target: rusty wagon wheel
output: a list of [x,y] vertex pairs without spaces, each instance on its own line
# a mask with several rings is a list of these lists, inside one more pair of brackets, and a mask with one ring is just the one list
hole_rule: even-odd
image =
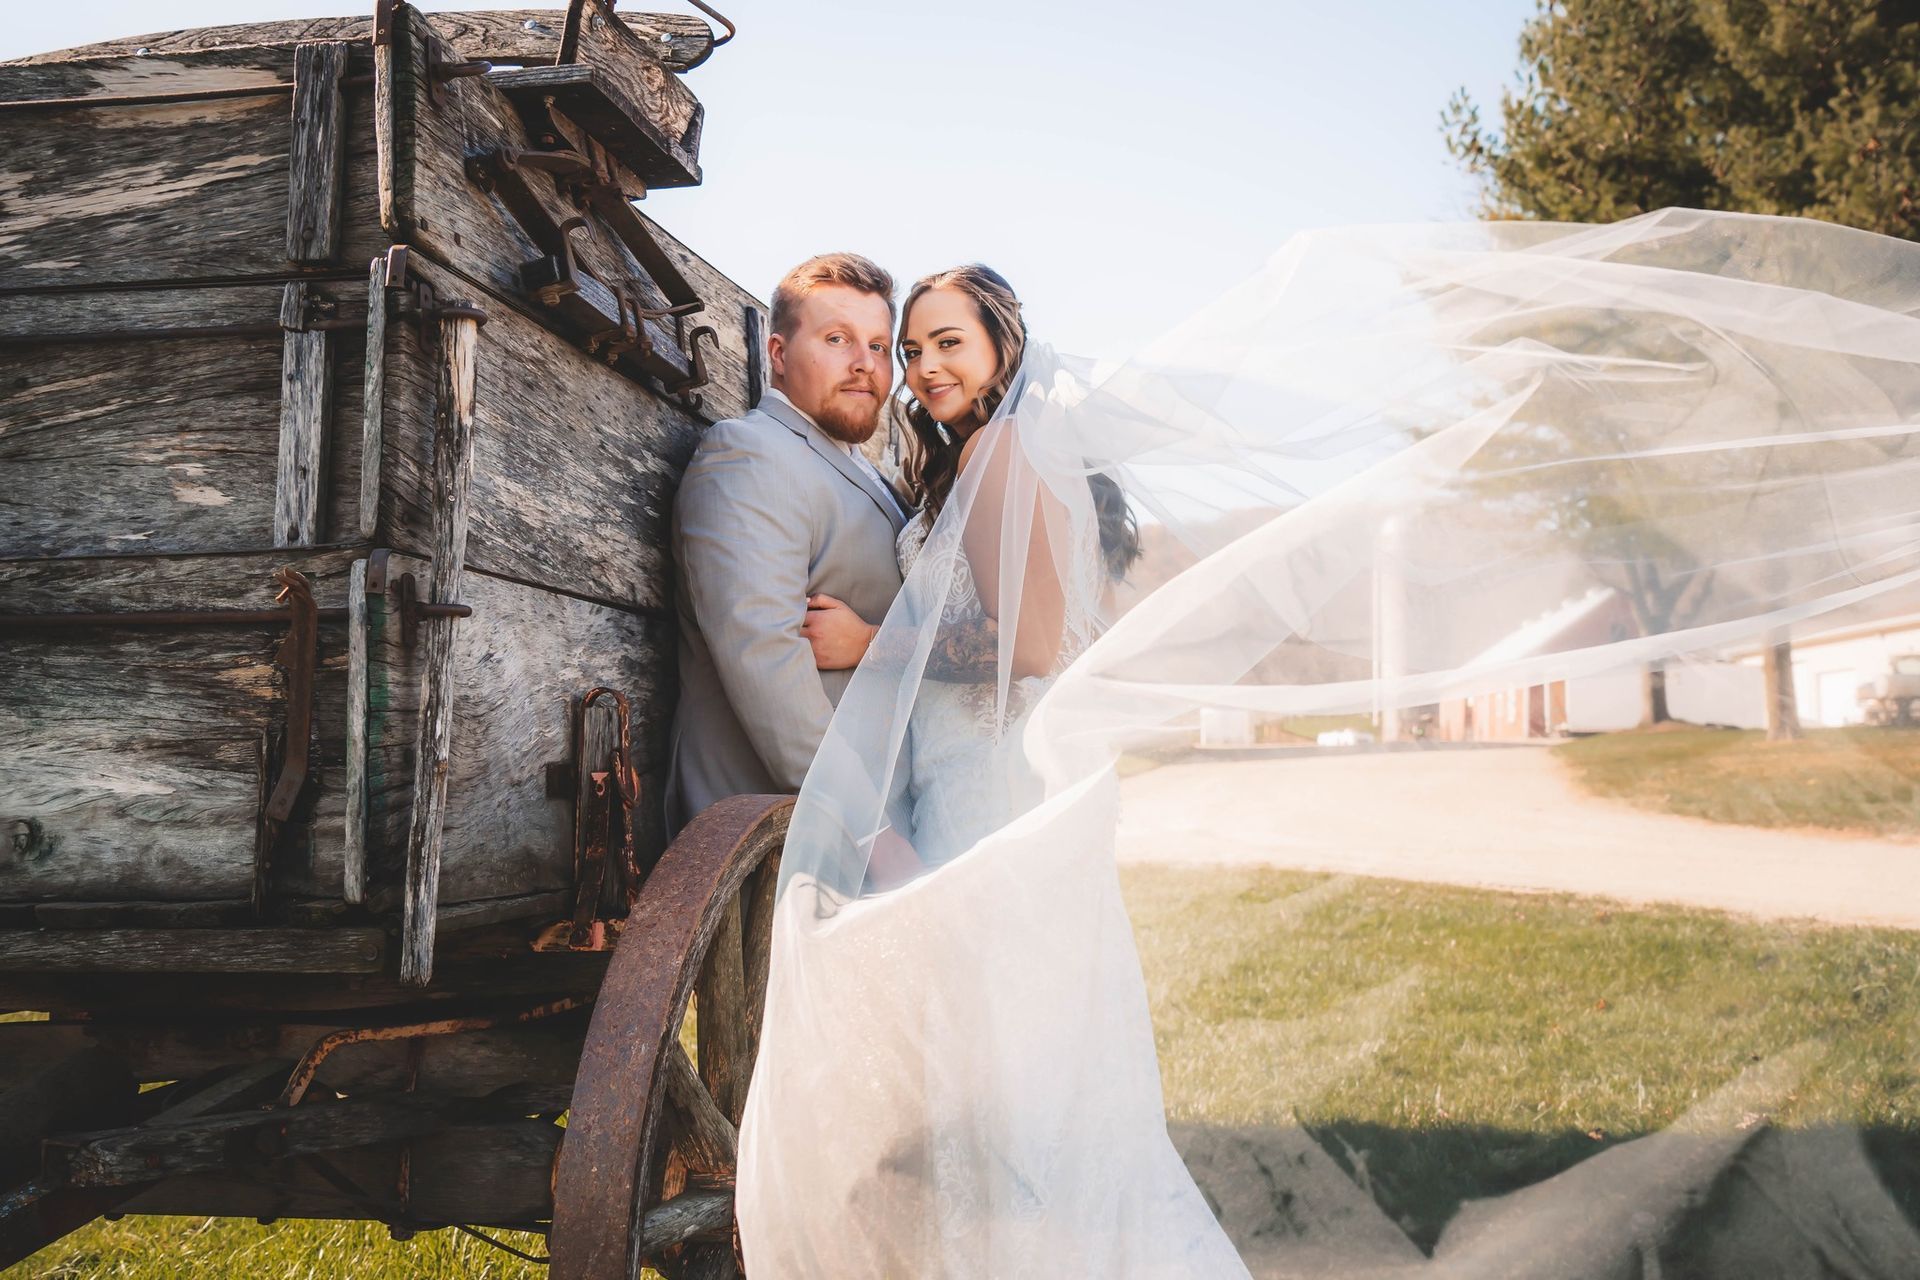
[[[793,805],[792,797],[763,795],[728,798],[702,813],[674,841],[651,872],[620,937],[598,996],[573,1091],[570,1116],[555,1168],[551,1274],[558,1280],[634,1279],[648,1265],[675,1280],[737,1277],[733,1209],[736,1130],[744,1108],[764,1004],[779,853]],[[682,1048],[679,1035],[691,996],[695,1006],[697,1066]]]

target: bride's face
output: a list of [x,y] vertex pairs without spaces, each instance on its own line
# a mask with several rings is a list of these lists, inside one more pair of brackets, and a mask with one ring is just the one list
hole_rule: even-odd
[[999,372],[998,354],[971,298],[954,288],[935,288],[918,297],[905,317],[900,344],[908,389],[935,420],[954,427],[978,426],[974,405],[983,390],[991,384]]

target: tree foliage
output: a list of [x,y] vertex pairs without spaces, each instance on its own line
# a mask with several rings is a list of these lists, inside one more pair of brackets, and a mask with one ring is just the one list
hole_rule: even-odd
[[1519,84],[1501,95],[1498,132],[1483,126],[1479,106],[1461,90],[1443,115],[1449,152],[1479,181],[1486,216],[1589,222],[1608,221],[1669,206],[1808,216],[1913,240],[1920,234],[1920,0],[1543,0],[1521,34]]

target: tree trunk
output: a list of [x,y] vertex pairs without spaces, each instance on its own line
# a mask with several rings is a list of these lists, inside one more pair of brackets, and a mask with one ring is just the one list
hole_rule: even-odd
[[1647,666],[1643,687],[1643,704],[1640,727],[1645,728],[1671,720],[1666,691],[1666,670],[1663,664],[1655,663]]
[[1776,641],[1763,657],[1768,741],[1787,741],[1800,739],[1803,735],[1798,713],[1793,676],[1791,644],[1784,634],[1776,633]]

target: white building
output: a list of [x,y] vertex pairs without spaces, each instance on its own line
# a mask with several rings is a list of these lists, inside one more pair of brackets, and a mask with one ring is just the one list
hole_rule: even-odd
[[[1892,670],[1893,658],[1920,653],[1920,612],[1861,622],[1793,640],[1793,659],[1795,694],[1800,721],[1805,727],[1837,727],[1864,722],[1863,709],[1857,699],[1858,686]],[[1740,662],[1758,668],[1762,656],[1756,649],[1738,653]]]

